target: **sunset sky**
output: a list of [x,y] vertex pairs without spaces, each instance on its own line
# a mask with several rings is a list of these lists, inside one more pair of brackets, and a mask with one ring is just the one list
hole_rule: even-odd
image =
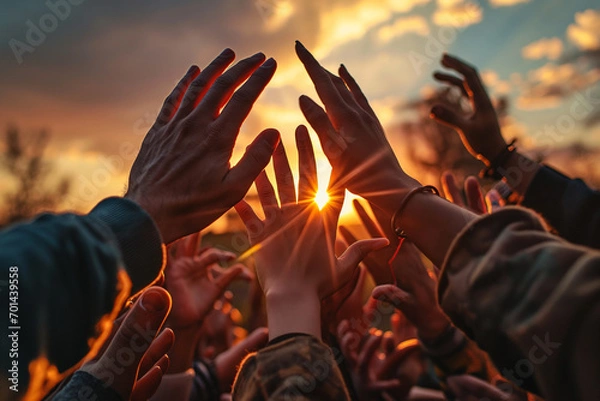
[[[579,124],[557,139],[544,134],[544,124],[555,124],[562,115],[580,118],[589,108],[574,103],[600,101],[600,11],[597,0],[387,0],[375,1],[271,0],[173,1],[55,0],[26,0],[2,5],[0,12],[2,51],[0,59],[0,125],[15,124],[27,133],[48,127],[53,137],[49,154],[60,170],[72,176],[75,185],[66,206],[84,211],[104,196],[122,193],[128,171],[140,143],[167,94],[192,63],[203,67],[226,46],[232,48],[240,58],[260,51],[277,59],[279,67],[274,79],[260,99],[238,138],[236,158],[253,136],[266,127],[280,128],[285,145],[293,146],[293,127],[305,122],[297,106],[298,95],[315,93],[294,53],[294,40],[299,39],[333,72],[342,61],[360,83],[385,126],[396,121],[398,108],[403,102],[421,97],[437,85],[431,77],[443,51],[452,53],[478,66],[492,95],[507,95],[512,103],[510,113],[516,125],[529,137],[529,146],[541,146],[550,141],[555,147],[582,140],[600,145],[600,124],[588,129]],[[47,29],[44,39],[32,44],[31,25]],[[53,4],[69,4],[71,9],[55,8],[62,18],[48,17]],[[577,58],[582,52],[593,55],[588,58]],[[326,171],[325,159],[319,165]],[[0,192],[7,187],[0,183]]]

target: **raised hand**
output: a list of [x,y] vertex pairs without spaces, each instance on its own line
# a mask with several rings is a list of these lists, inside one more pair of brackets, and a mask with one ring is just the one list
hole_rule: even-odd
[[[377,285],[388,284],[394,283],[394,279],[402,272],[395,270],[408,268],[414,264],[421,266],[423,264],[420,254],[413,244],[405,241],[395,258],[390,269],[389,262],[394,255],[397,248],[399,240],[396,234],[391,230],[390,221],[390,217],[377,207],[371,205],[371,209],[376,219],[376,221],[371,218],[364,207],[358,200],[353,200],[353,206],[368,234],[373,237],[385,236],[390,241],[390,245],[377,251],[371,253],[364,258],[363,263],[368,270]],[[357,241],[353,233],[345,226],[340,226],[340,233],[346,242],[351,244]]]
[[435,105],[431,111],[431,118],[454,129],[460,134],[463,144],[473,156],[488,164],[498,156],[507,145],[502,135],[495,110],[475,67],[451,55],[444,54],[441,61],[442,65],[461,74],[462,78],[436,71],[433,76],[439,81],[447,83],[459,89],[469,99],[473,112],[469,115],[463,115],[440,105]]
[[175,329],[183,329],[191,326],[200,327],[204,318],[212,310],[214,302],[220,297],[232,281],[239,277],[250,279],[250,273],[244,265],[238,264],[225,268],[219,266],[218,262],[230,262],[236,259],[235,254],[214,248],[207,248],[197,251],[194,245],[198,243],[199,233],[181,239],[170,247],[171,252],[165,273],[165,286],[173,296],[173,308],[168,320],[169,326]]
[[258,328],[248,335],[248,336],[217,356],[214,361],[217,376],[221,392],[226,393],[231,390],[238,368],[243,360],[249,353],[257,351],[268,343],[268,330],[265,328]]
[[462,192],[457,183],[456,178],[450,171],[445,171],[442,175],[441,179],[442,185],[446,199],[461,207],[466,208],[479,215],[488,213],[488,209],[484,199],[481,187],[476,178],[472,176],[467,177],[464,182],[464,198]]
[[146,136],[131,171],[126,197],[136,202],[152,216],[160,231],[164,242],[168,243],[206,227],[239,201],[243,197],[258,174],[268,163],[271,155],[280,137],[275,130],[265,130],[249,145],[245,153],[236,166],[230,167],[230,160],[235,142],[241,126],[259,95],[271,79],[276,69],[276,63],[272,58],[264,62],[265,56],[259,53],[241,61],[226,71],[236,55],[232,50],[226,49],[201,72],[193,65],[165,101],[156,121]]
[[393,194],[402,195],[406,189],[418,186],[417,182],[404,173],[397,160],[391,147],[386,138],[382,127],[359,86],[344,66],[340,66],[338,77],[324,69],[306,48],[298,41],[296,47],[297,55],[304,65],[316,89],[318,96],[325,106],[325,110],[310,98],[304,95],[300,97],[300,108],[309,123],[317,133],[323,149],[332,166],[332,182],[334,186],[346,188],[352,192],[358,194],[391,213],[399,204],[398,197]]
[[[336,227],[343,200],[343,191],[338,189],[330,191],[330,202],[320,211],[314,200],[317,187],[316,163],[309,135],[305,127],[301,126],[296,130],[296,140],[299,156],[300,175],[297,198],[293,178],[284,148],[281,143],[272,155],[281,207],[278,203],[276,194],[266,174],[262,172],[255,181],[266,220],[261,220],[244,200],[235,207],[248,231],[250,242],[255,250],[257,273],[258,279],[266,298],[270,337],[276,336],[294,329],[320,337],[320,302],[352,279],[356,268],[361,259],[369,252],[387,245],[388,241],[384,239],[366,240],[352,245],[337,259],[334,252]],[[307,320],[297,319],[297,316],[305,316]]]
[[399,263],[395,268],[397,274],[397,286],[388,284],[378,286],[373,290],[372,295],[375,299],[388,302],[394,305],[417,329],[419,336],[424,339],[435,339],[445,331],[451,322],[443,312],[438,304],[436,292],[437,281],[422,263],[408,264]]
[[349,366],[352,376],[352,382],[360,400],[381,399],[386,393],[386,399],[404,400],[410,390],[416,383],[419,376],[424,370],[419,345],[417,339],[410,339],[396,345],[390,335],[385,334],[378,330],[372,329],[363,341],[356,341],[355,334],[347,321],[342,321],[338,327],[338,338],[342,352]]
[[212,248],[206,248],[198,252],[199,232],[182,239],[170,246],[170,253],[165,274],[165,286],[173,296],[173,308],[167,322],[168,326],[174,330],[176,335],[176,342],[171,354],[174,371],[187,370],[192,364],[194,349],[193,344],[197,341],[203,320],[213,308],[213,304],[223,293],[231,282],[238,277],[250,278],[250,273],[243,265],[237,264],[228,268],[220,268],[218,262],[230,262],[236,258],[235,254]]
[[[103,381],[117,392],[123,400],[144,401],[151,397],[159,386],[163,374],[165,374],[169,366],[169,359],[166,354],[174,343],[174,334],[172,330],[165,329],[157,336],[171,308],[171,299],[167,291],[159,287],[151,287],[144,291],[130,310],[116,323],[112,334],[97,357],[83,365],[81,370],[90,374]],[[128,355],[126,360],[122,355]]]
[[480,215],[494,212],[505,205],[505,201],[501,196],[497,189],[493,188],[483,196],[483,191],[479,183],[475,177],[471,176],[467,177],[464,183],[464,196],[458,185],[454,176],[451,171],[445,171],[441,178],[442,185],[446,199],[460,207],[467,209],[475,213]]

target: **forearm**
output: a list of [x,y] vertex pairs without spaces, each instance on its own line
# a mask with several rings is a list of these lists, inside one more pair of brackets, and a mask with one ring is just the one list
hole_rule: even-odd
[[321,338],[320,307],[320,301],[315,291],[291,291],[289,287],[295,285],[292,282],[288,288],[281,291],[273,291],[266,294],[266,304],[269,334],[269,339],[271,340],[285,334],[294,333],[302,333],[311,335],[319,339]]
[[[419,193],[410,198],[396,220],[396,226],[404,230],[407,236],[419,249],[426,256],[437,266],[442,266],[445,256],[454,239],[466,225],[478,217],[471,212],[430,193]],[[395,204],[394,209],[385,210],[389,216],[393,215],[402,202],[402,198],[397,196],[395,202],[390,204]],[[404,196],[409,192],[404,191]]]

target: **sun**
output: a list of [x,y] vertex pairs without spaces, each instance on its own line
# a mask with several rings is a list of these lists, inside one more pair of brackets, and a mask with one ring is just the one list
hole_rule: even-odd
[[314,200],[320,210],[327,204],[329,200],[329,196],[326,190],[323,190],[319,189],[315,195]]

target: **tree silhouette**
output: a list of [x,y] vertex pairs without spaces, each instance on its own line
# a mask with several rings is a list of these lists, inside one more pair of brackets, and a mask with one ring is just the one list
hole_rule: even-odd
[[4,194],[4,208],[0,215],[0,227],[30,218],[41,212],[56,209],[70,191],[71,181],[68,177],[60,177],[56,180],[57,184],[50,188],[48,184],[48,178],[54,173],[54,165],[43,157],[48,144],[49,136],[47,132],[43,131],[33,136],[26,145],[23,141],[23,137],[17,128],[12,126],[7,129],[4,140],[5,148],[0,158],[1,167],[8,176],[8,180],[3,180],[14,183],[14,189]]

